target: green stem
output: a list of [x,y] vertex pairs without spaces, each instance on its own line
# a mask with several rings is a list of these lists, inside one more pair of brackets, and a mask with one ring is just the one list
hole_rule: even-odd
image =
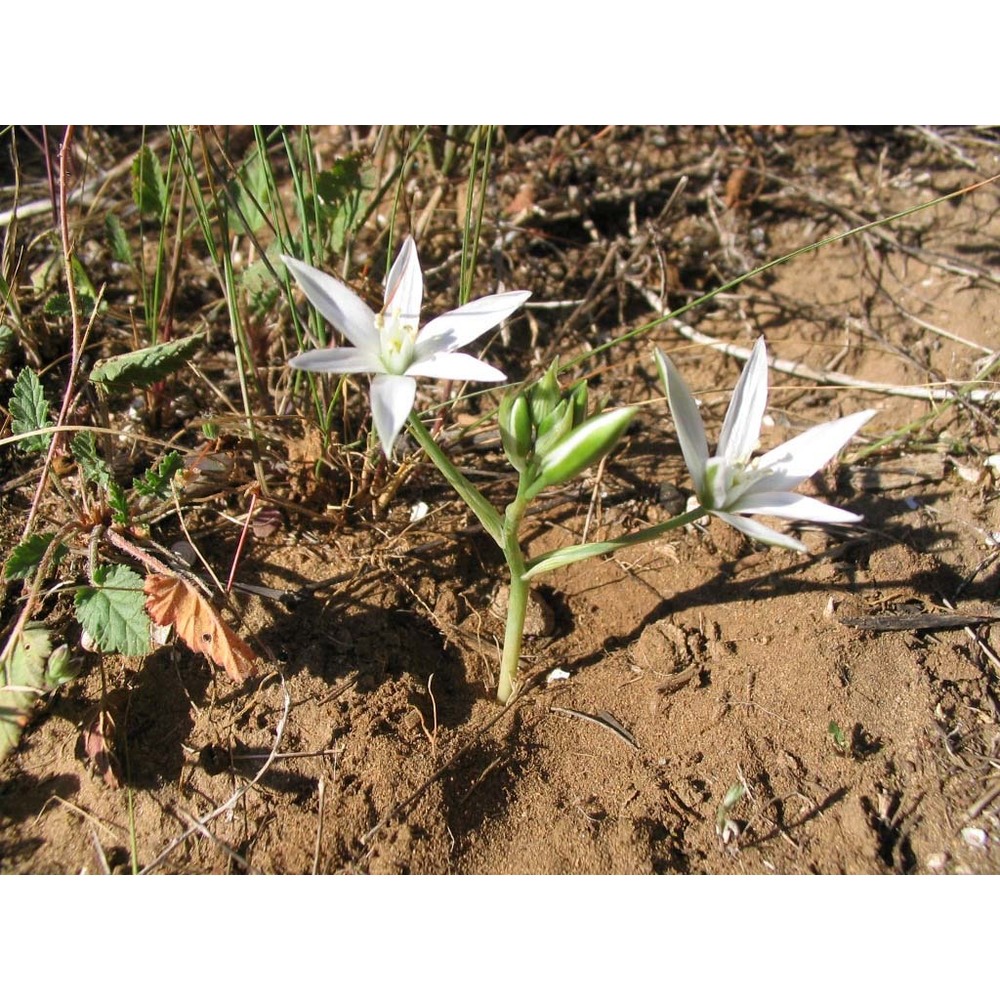
[[505,705],[512,695],[517,676],[527,608],[531,585],[525,578],[525,562],[519,539],[520,526],[528,501],[519,486],[518,496],[506,509],[503,525],[503,552],[511,574],[508,601],[508,605],[497,695],[497,700]]
[[483,527],[500,548],[506,552],[505,537],[505,523],[492,505],[462,474],[453,464],[438,445],[415,413],[411,412],[409,420],[410,431],[444,477],[473,511]]
[[502,550],[510,571],[510,582],[507,615],[497,696],[499,701],[506,703],[514,692],[530,589],[530,585],[524,578],[526,567],[519,539],[520,526],[529,500],[525,495],[525,476],[521,477],[517,497],[507,508],[502,519],[496,510],[451,462],[415,413],[411,412],[409,420],[410,431],[444,477],[474,512],[482,525]]
[[529,580],[538,575],[588,558],[613,552],[625,547],[644,543],[655,539],[661,535],[699,519],[708,513],[704,507],[698,506],[692,510],[657,525],[608,541],[571,546],[546,553],[531,560],[526,565],[525,580]]

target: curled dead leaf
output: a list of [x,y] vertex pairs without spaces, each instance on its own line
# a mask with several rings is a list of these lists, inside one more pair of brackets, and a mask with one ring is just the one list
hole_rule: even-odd
[[121,770],[120,763],[113,749],[116,727],[114,716],[110,710],[101,707],[83,727],[78,746],[78,752],[92,763],[95,772],[102,777],[108,788],[117,789],[121,787]]
[[146,609],[152,619],[159,625],[173,625],[179,637],[194,651],[203,653],[224,670],[237,684],[254,672],[255,652],[220,618],[218,613],[200,593],[180,577],[152,574],[145,578]]

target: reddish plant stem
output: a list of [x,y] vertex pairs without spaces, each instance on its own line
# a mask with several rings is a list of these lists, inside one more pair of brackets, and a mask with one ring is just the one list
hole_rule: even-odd
[[[74,133],[74,126],[70,125],[66,128],[59,156],[59,217],[65,274],[71,314],[72,334],[70,366],[59,415],[56,422],[57,426],[65,425],[73,396],[80,357],[82,340],[77,296],[72,270],[72,245],[70,241],[68,206],[68,160]],[[26,539],[32,532],[61,435],[57,430],[52,436],[44,462],[43,468],[22,533],[22,540]],[[84,493],[84,504],[88,503]]]

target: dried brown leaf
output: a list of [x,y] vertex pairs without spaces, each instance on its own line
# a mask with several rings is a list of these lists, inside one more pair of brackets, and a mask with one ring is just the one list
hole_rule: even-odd
[[174,626],[178,635],[192,650],[203,653],[219,666],[238,684],[254,671],[255,652],[220,618],[213,606],[191,586],[179,577],[151,574],[145,578],[146,610],[157,624]]
[[112,747],[116,727],[113,716],[106,709],[100,709],[84,727],[81,736],[81,744],[79,748],[87,759],[93,762],[94,768],[109,788],[114,789],[121,787],[120,772],[120,765]]

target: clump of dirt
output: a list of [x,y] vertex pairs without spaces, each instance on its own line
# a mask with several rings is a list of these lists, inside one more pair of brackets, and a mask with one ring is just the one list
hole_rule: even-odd
[[[482,243],[497,250],[478,278],[482,289],[531,288],[529,309],[488,351],[512,379],[539,374],[552,359],[604,347],[577,370],[610,405],[640,404],[640,416],[617,452],[580,482],[543,498],[526,526],[531,554],[660,522],[682,510],[691,489],[651,358],[654,344],[669,353],[696,393],[714,440],[741,363],[719,345],[746,350],[763,334],[775,364],[762,450],[820,422],[872,406],[879,410],[844,460],[805,483],[802,491],[864,515],[862,524],[841,529],[792,528],[810,554],[759,548],[721,522],[694,525],[650,544],[558,570],[539,582],[517,699],[504,708],[494,701],[505,582],[501,557],[424,461],[394,484],[391,469],[362,474],[353,456],[333,476],[315,429],[264,428],[276,529],[246,543],[237,580],[258,590],[233,596],[230,620],[267,666],[238,686],[186,648],[172,645],[144,658],[91,657],[80,679],[48,700],[0,771],[0,869],[6,872],[735,873],[1000,872],[1000,690],[991,619],[997,583],[996,401],[991,379],[976,381],[1000,350],[996,320],[998,191],[993,185],[800,257],[666,323],[606,345],[778,255],[983,179],[1000,140],[987,133],[825,129],[511,130],[497,147]],[[463,185],[444,181],[433,205],[430,175],[407,189],[403,218],[413,227],[429,212],[420,255],[430,271],[427,309],[453,306]],[[190,513],[203,554],[224,576],[239,540],[240,488],[255,475],[248,441],[231,435],[229,476]],[[456,416],[474,429],[449,447],[499,505],[513,490],[481,399]],[[3,500],[9,545],[31,500],[28,464],[13,466]],[[84,744],[101,704],[115,718],[102,767]],[[344,397],[346,428],[363,425],[364,386]],[[205,386],[182,381],[197,413]],[[218,385],[240,407],[230,367]],[[343,149],[350,135],[332,131],[331,149]],[[8,594],[4,623],[17,613]]]

